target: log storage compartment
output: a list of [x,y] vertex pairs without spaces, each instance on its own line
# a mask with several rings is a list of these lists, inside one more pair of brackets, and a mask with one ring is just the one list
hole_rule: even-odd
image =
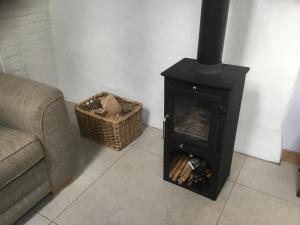
[[175,156],[171,161],[169,168],[170,168],[169,173],[169,180],[176,184],[183,186],[189,189],[194,189],[201,193],[209,192],[210,186],[213,180],[213,172],[212,168],[208,162],[192,154],[182,153],[183,152],[178,152],[173,155]]

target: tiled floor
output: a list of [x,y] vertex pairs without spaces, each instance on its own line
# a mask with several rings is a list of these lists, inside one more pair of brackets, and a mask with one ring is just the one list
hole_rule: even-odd
[[122,151],[118,152],[100,146],[86,139],[79,137],[78,128],[74,127],[78,141],[75,160],[77,166],[76,177],[73,183],[56,196],[49,195],[36,207],[18,222],[17,225],[115,225],[182,225],[186,224],[193,225],[254,225],[300,225],[300,199],[296,198],[297,166],[287,163],[277,165],[234,153],[231,175],[223,189],[217,201],[212,201],[181,188],[166,182],[162,178],[162,131],[148,127],[140,138]]

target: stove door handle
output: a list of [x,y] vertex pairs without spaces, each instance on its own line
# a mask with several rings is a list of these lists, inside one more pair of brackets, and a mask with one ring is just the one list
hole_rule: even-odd
[[163,139],[165,139],[166,135],[166,123],[167,121],[170,116],[168,113],[167,116],[166,114],[163,120]]

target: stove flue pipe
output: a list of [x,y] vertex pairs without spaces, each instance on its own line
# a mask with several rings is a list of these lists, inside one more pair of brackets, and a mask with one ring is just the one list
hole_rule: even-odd
[[222,58],[224,42],[226,30],[229,5],[230,0],[202,0],[202,7],[199,39],[198,48],[198,52],[197,61],[202,64],[209,65],[213,65],[222,63]]

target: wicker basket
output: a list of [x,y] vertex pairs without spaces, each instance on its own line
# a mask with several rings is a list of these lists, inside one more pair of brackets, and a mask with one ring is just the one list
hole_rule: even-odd
[[80,128],[81,135],[96,142],[117,150],[120,150],[127,146],[139,136],[142,134],[142,104],[137,102],[131,101],[114,95],[121,105],[129,109],[128,113],[122,116],[117,115],[113,117],[109,116],[103,116],[96,114],[93,110],[89,110],[85,109],[86,103],[93,99],[99,99],[106,96],[110,94],[106,92],[102,92],[80,103],[75,106],[75,111]]

